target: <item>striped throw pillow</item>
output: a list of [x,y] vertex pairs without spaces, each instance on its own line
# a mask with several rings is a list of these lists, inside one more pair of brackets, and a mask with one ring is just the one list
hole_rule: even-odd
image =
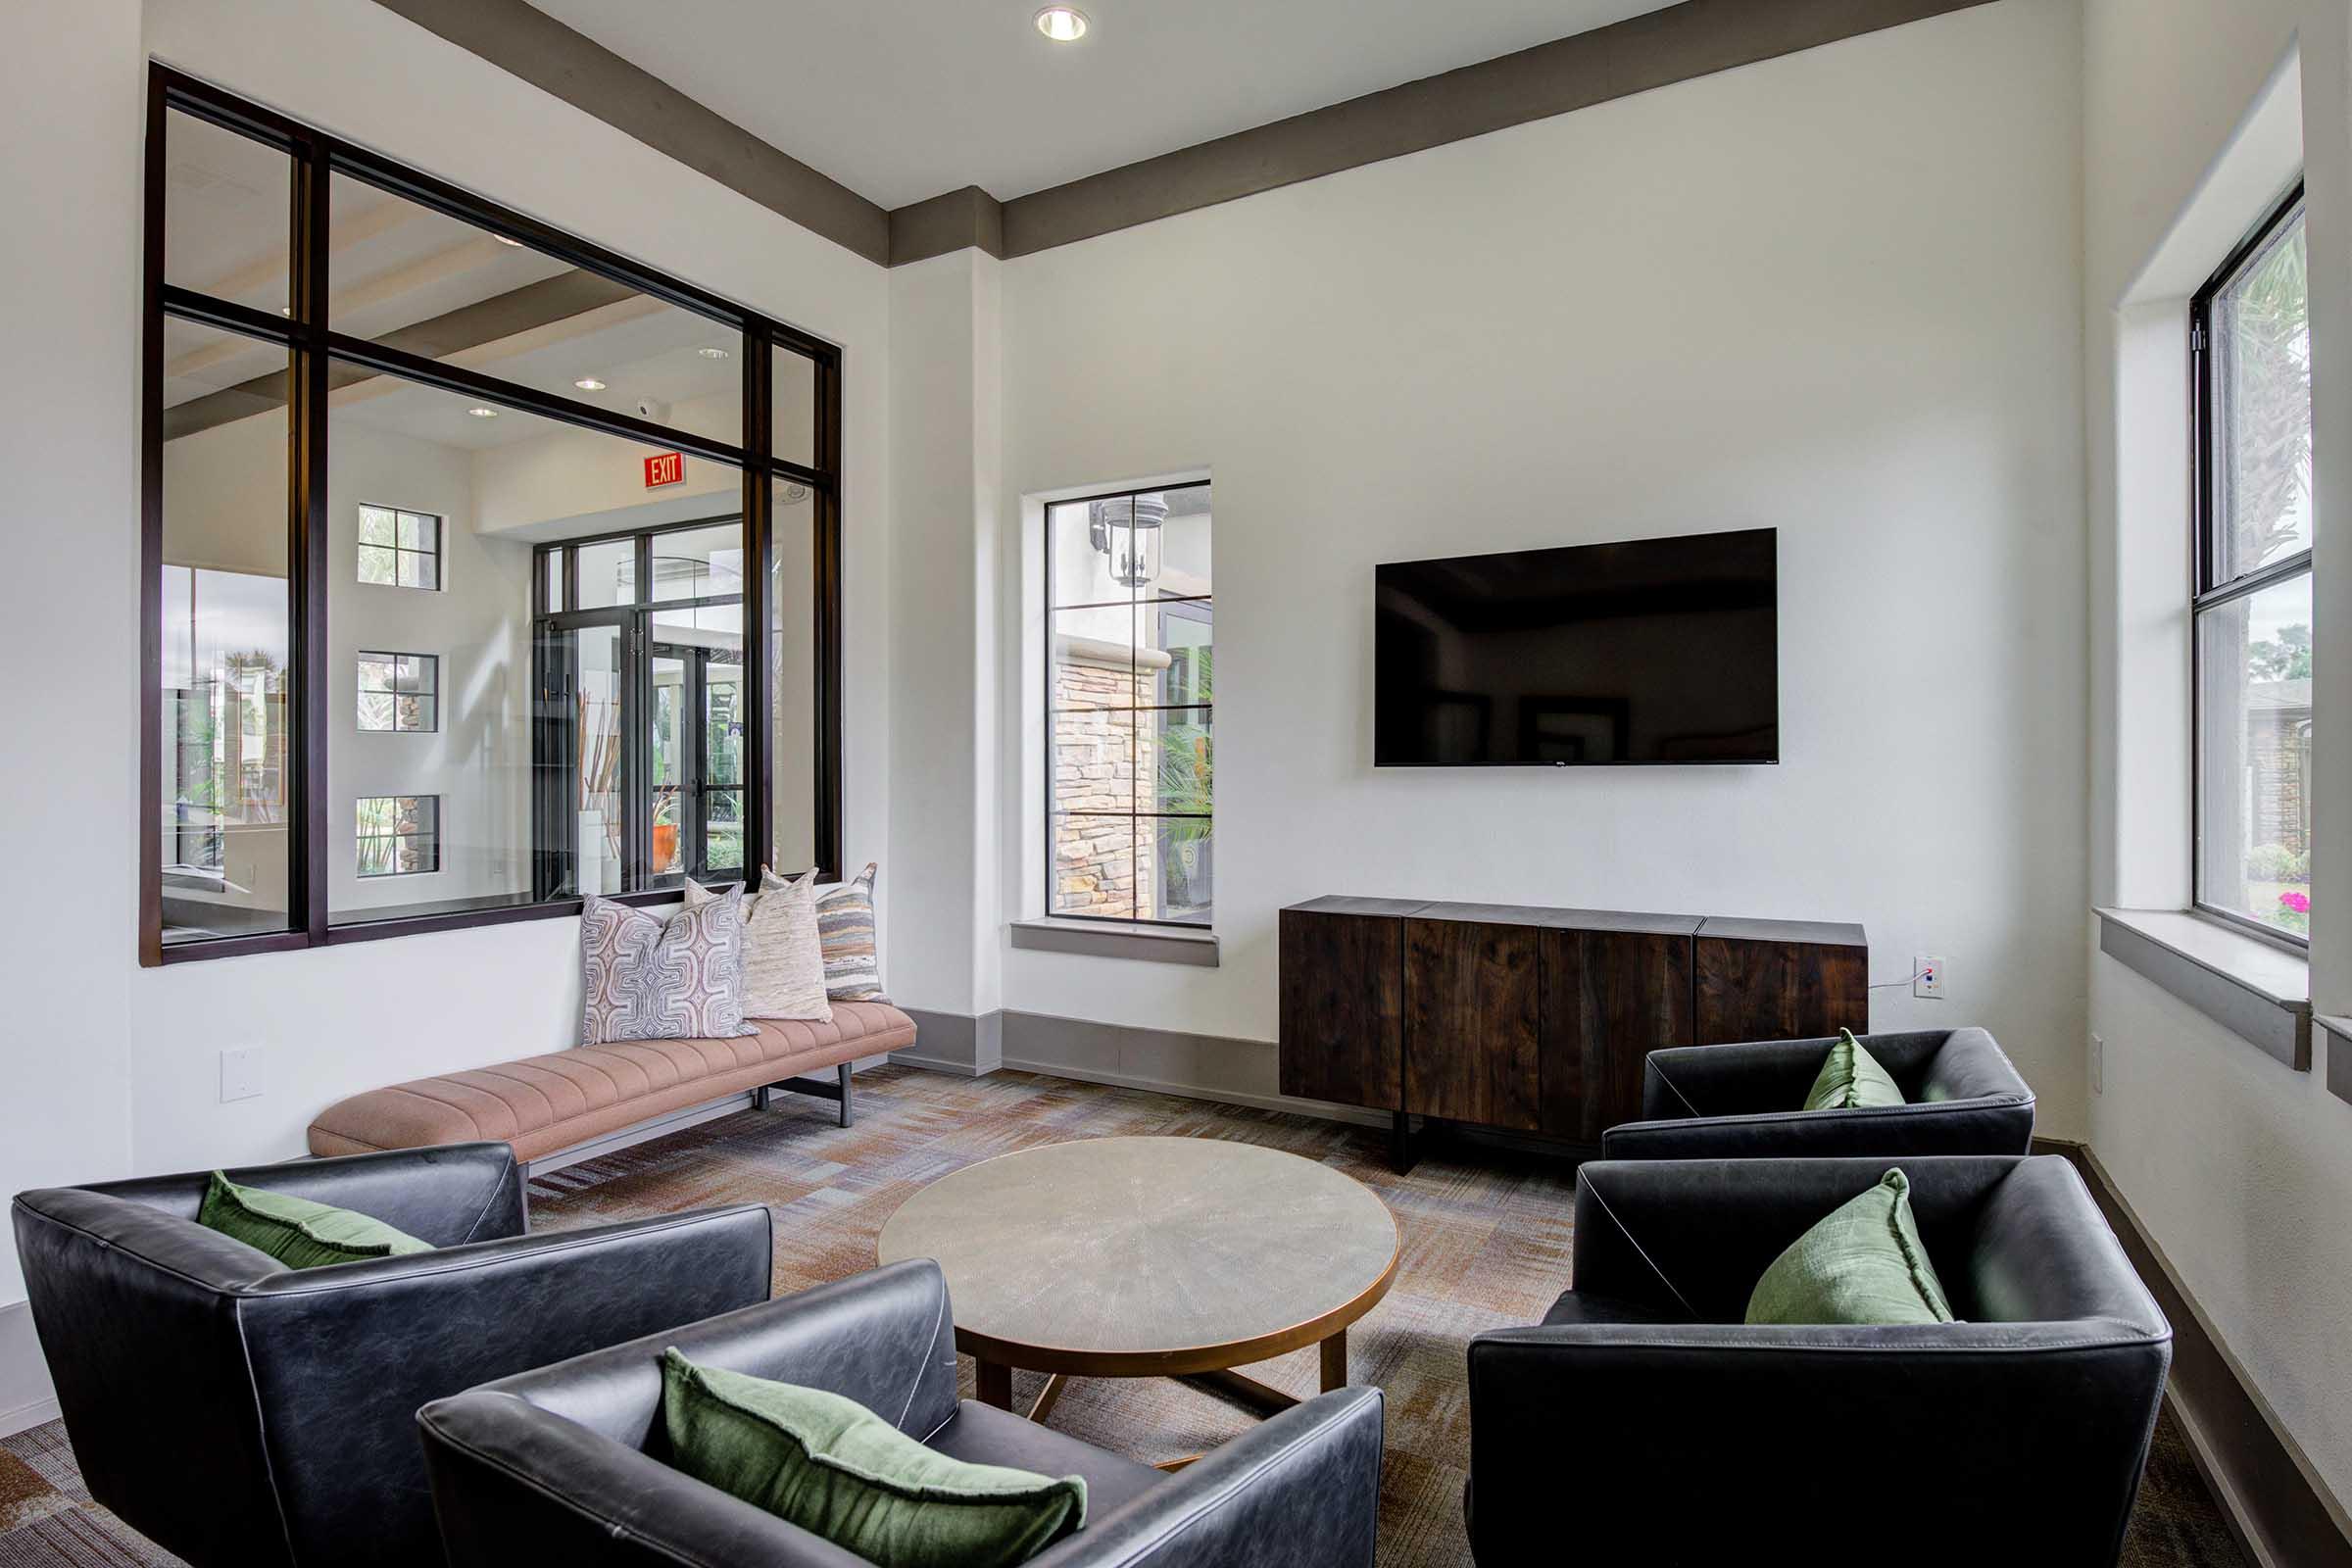
[[818,896],[816,908],[827,994],[831,1001],[886,1001],[879,975],[872,892],[879,867],[870,861],[858,877],[825,890]]

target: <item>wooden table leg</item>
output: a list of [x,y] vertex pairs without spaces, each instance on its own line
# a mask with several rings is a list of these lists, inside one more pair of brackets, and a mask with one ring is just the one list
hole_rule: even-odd
[[1346,1387],[1348,1382],[1348,1343],[1347,1330],[1343,1328],[1320,1342],[1321,1390],[1327,1393]]
[[1005,1411],[1011,1410],[1011,1367],[975,1357],[976,1395],[979,1402]]
[[1055,1373],[1050,1376],[1028,1414],[1028,1419],[1035,1423],[1044,1423],[1056,1402],[1064,1385],[1064,1374]]
[[1262,1416],[1276,1414],[1293,1407],[1299,1401],[1294,1396],[1237,1371],[1226,1369],[1178,1376],[1177,1381],[1243,1404]]

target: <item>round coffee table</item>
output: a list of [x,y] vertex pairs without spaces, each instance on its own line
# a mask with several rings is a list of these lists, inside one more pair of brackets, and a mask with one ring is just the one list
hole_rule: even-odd
[[992,1158],[948,1175],[909,1198],[883,1227],[876,1249],[881,1263],[933,1257],[947,1275],[958,1348],[975,1357],[980,1400],[1009,1410],[1012,1368],[1052,1374],[1029,1417],[1044,1420],[1067,1377],[1183,1377],[1268,1413],[1298,1401],[1232,1369],[1311,1345],[1321,1346],[1321,1385],[1326,1392],[1347,1383],[1347,1330],[1385,1296],[1397,1266],[1399,1243],[1395,1218],[1376,1194],[1352,1178],[1303,1157],[1242,1143],[1191,1138],[1104,1138],[1046,1146]]

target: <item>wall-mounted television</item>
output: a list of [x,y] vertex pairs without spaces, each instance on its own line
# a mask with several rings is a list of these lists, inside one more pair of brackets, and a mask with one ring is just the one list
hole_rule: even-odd
[[1777,530],[1766,528],[1379,564],[1376,568],[1375,761],[1377,766],[1582,765],[1778,762]]

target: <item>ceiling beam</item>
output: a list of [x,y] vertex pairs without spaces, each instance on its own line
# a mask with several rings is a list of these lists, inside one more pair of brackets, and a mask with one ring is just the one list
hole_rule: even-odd
[[[459,360],[468,351],[645,298],[622,284],[574,269],[377,336],[374,342],[434,360]],[[170,442],[283,405],[287,398],[286,372],[280,369],[183,402],[164,410],[164,439]],[[378,371],[337,361],[329,365],[330,391],[374,378]]]
[[1004,257],[1015,257],[1582,109],[1611,100],[1981,4],[1988,0],[1686,0],[1680,4],[1012,199],[1004,204]]
[[976,184],[888,212],[779,151],[583,35],[518,0],[377,0],[381,4],[794,220],[882,265],[897,266],[972,246],[1004,258],[1016,257],[1722,72],[1985,3],[1990,0],[1689,0],[1630,19],[1001,202]]
[[999,259],[1003,257],[1004,205],[975,184],[890,212],[890,265],[896,267],[974,246]]
[[521,0],[378,0],[379,4],[758,203],[879,265],[889,264],[890,219],[885,209],[757,137],[625,59]]

